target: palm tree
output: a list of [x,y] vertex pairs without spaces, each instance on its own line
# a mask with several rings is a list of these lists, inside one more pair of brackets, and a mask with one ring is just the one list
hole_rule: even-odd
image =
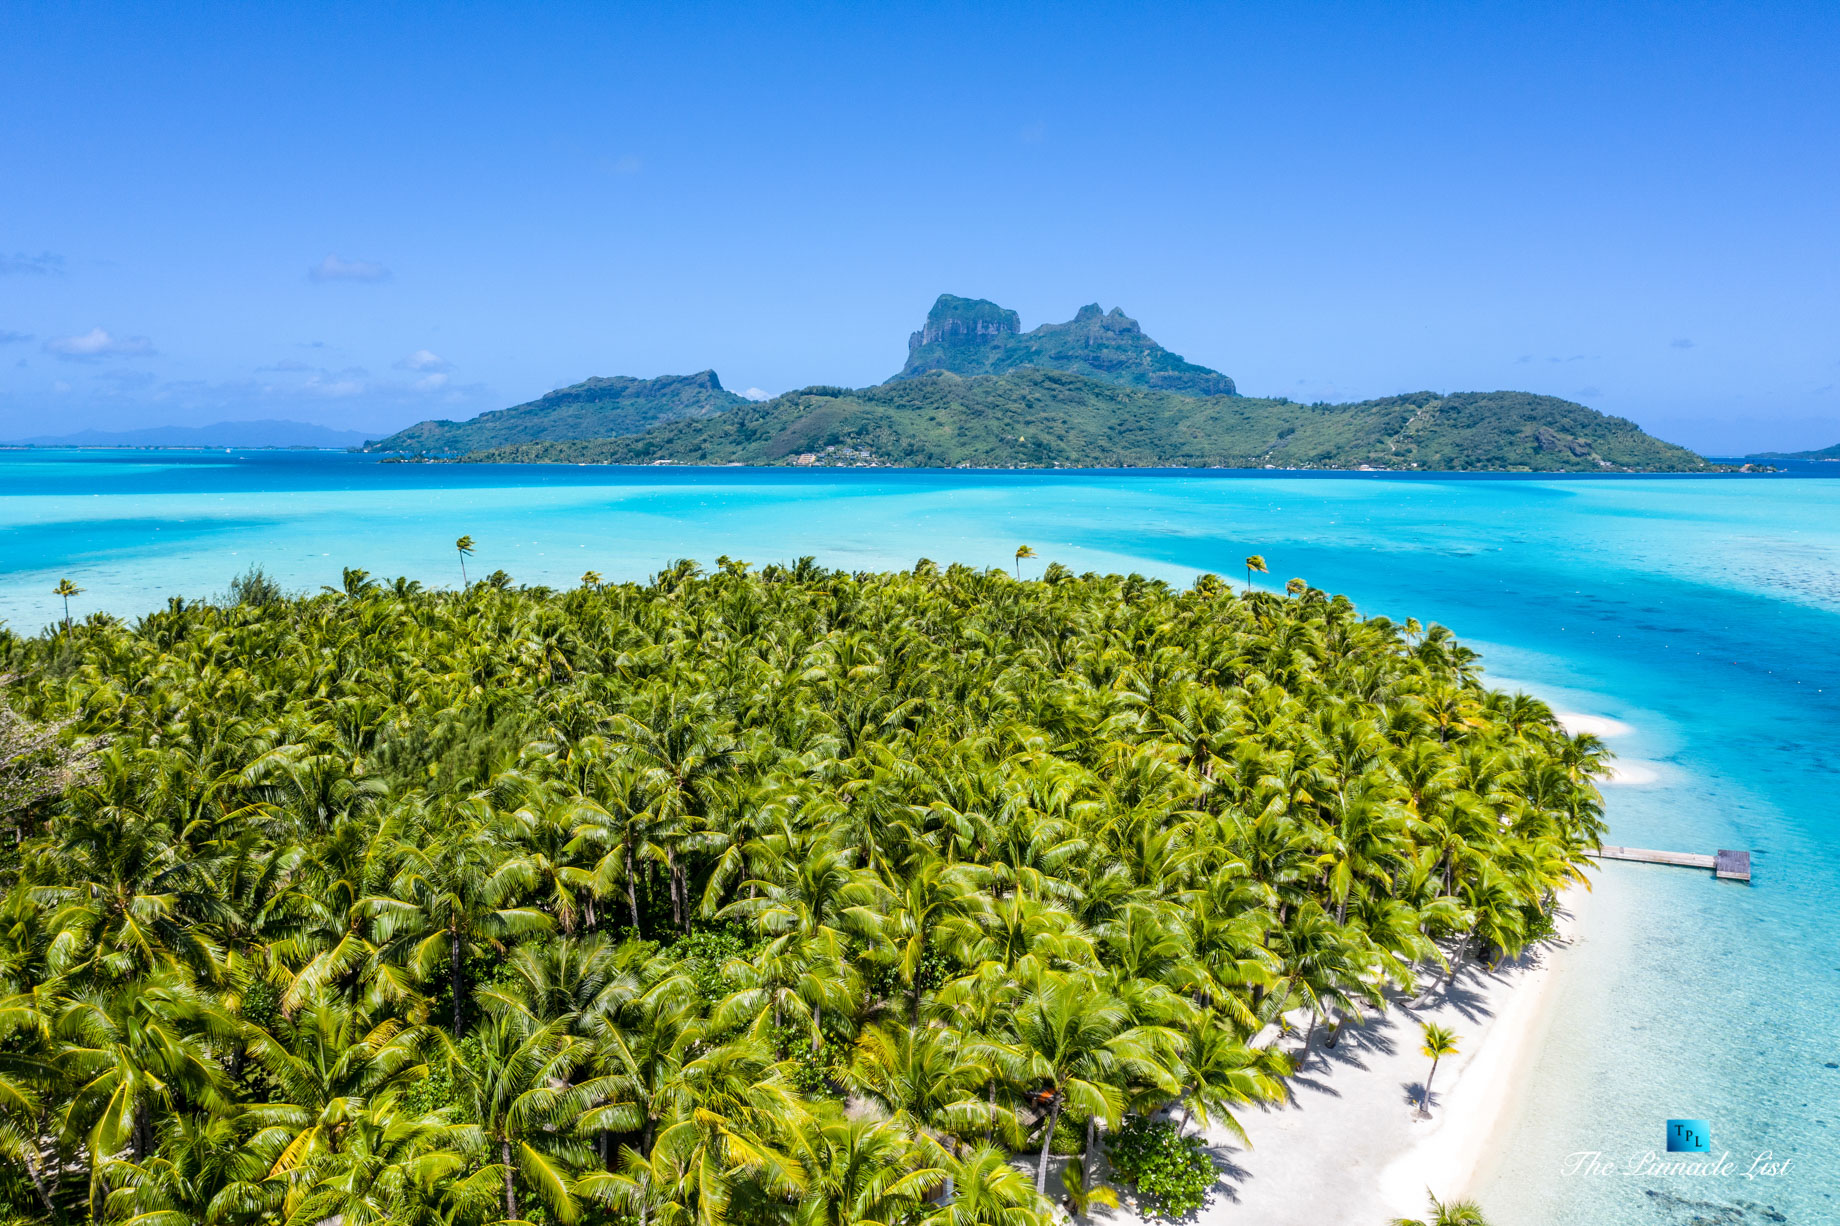
[[1432,1082],[1440,1058],[1458,1054],[1458,1042],[1460,1037],[1447,1028],[1428,1021],[1421,1024],[1422,1036],[1421,1053],[1433,1061],[1420,1102],[1418,1113],[1419,1118],[1428,1118]]
[[210,1038],[225,1039],[236,1029],[216,1001],[190,987],[176,968],[114,993],[87,992],[68,1000],[55,1020],[55,1032],[63,1042],[56,1058],[61,1080],[77,1088],[65,1101],[62,1124],[66,1135],[82,1137],[91,1165],[92,1206],[107,1159],[126,1148],[137,1162],[151,1153],[160,1116],[184,1104],[222,1112],[228,1105],[226,1077],[208,1045]]
[[621,1089],[620,1079],[601,1077],[575,1083],[572,1077],[589,1061],[590,1045],[566,1034],[560,1021],[533,1028],[512,1013],[498,1017],[476,1031],[473,1040],[456,1050],[452,1060],[455,1079],[497,1162],[493,1172],[501,1179],[505,1218],[519,1218],[518,1176],[559,1219],[572,1222],[579,1212],[570,1171],[588,1165],[589,1151],[581,1124],[592,1108]]
[[455,541],[455,546],[459,555],[463,574],[463,588],[468,585],[465,564],[465,559],[474,552],[475,546],[474,539],[469,535],[463,535]]
[[1249,595],[1252,589],[1252,573],[1268,573],[1268,568],[1265,559],[1260,555],[1249,555],[1245,560],[1245,565],[1247,573],[1247,590]]
[[1018,547],[1014,555],[1017,579],[1019,580],[1020,574],[1019,568],[1021,560],[1034,558],[1038,556],[1035,550],[1030,546],[1025,544]]
[[842,1116],[826,1120],[808,1136],[812,1158],[807,1165],[807,1185],[793,1219],[794,1226],[890,1226],[917,1208],[943,1175],[941,1169],[916,1160],[906,1134],[894,1122],[854,1116]]
[[924,1226],[1041,1226],[1051,1220],[1052,1210],[1039,1189],[1032,1187],[1021,1171],[1011,1164],[1005,1150],[983,1145],[959,1158],[947,1156],[942,1165],[949,1175],[954,1191],[952,1197],[930,1202],[920,1221]]
[[74,584],[67,578],[62,578],[54,589],[54,594],[58,595],[63,598],[64,608],[64,617],[63,622],[65,630],[68,634],[70,626],[69,601],[70,597],[81,594],[84,589]]
[[1205,1127],[1217,1119],[1244,1144],[1248,1144],[1243,1128],[1231,1114],[1230,1107],[1250,1102],[1267,1102],[1282,1099],[1285,1093],[1283,1078],[1291,1072],[1290,1061],[1277,1051],[1253,1048],[1240,1041],[1234,1030],[1205,1017],[1186,1034],[1179,1071],[1184,1093],[1184,1112],[1178,1131],[1186,1131],[1191,1113]]
[[939,947],[978,934],[978,921],[989,903],[979,889],[990,873],[978,865],[949,862],[926,849],[892,885],[892,898],[884,919],[879,923],[879,934],[899,951],[898,976],[909,992],[910,1024],[919,1024],[923,976],[930,953]]
[[1309,1026],[1294,1066],[1300,1069],[1308,1062],[1316,1029],[1333,1012],[1356,1013],[1363,1001],[1378,1007],[1385,1000],[1381,988],[1370,973],[1371,951],[1358,932],[1351,932],[1322,911],[1320,904],[1312,898],[1299,907],[1270,937],[1282,967],[1278,984],[1265,1007],[1271,1012],[1298,1005],[1308,1010]]
[[802,1194],[808,1183],[805,1165],[793,1150],[812,1126],[812,1113],[785,1077],[783,1069],[758,1042],[744,1040],[715,1046],[683,1064],[658,1094],[667,1115],[647,1158],[645,1178],[655,1194],[660,1218],[687,1226],[722,1226],[735,1191],[746,1184],[774,1198],[792,1199]]
[[1422,1219],[1395,1218],[1389,1226],[1489,1226],[1476,1202],[1467,1200],[1443,1202],[1427,1192],[1430,1217]]
[[465,959],[485,945],[549,930],[553,923],[548,915],[534,908],[506,905],[533,880],[527,858],[508,855],[480,830],[464,824],[424,849],[405,849],[404,864],[386,892],[363,900],[359,909],[374,922],[381,959],[400,958],[425,980],[444,964],[451,996],[452,1035],[464,1035],[467,1022]]
[[286,1226],[309,1226],[334,1220],[344,1226],[433,1226],[450,1221],[456,1210],[476,1212],[487,1204],[496,1168],[488,1166],[468,1174],[467,1150],[473,1147],[477,1129],[448,1121],[439,1114],[417,1115],[401,1108],[393,1094],[375,1101],[351,1100],[335,1140],[304,1156],[302,1161],[276,1169],[288,1189],[278,1218]]
[[942,1026],[888,1026],[865,1029],[857,1045],[846,1082],[860,1096],[878,1105],[890,1120],[917,1138],[937,1138],[974,1129],[984,1121],[983,1105],[977,1098],[982,1066],[965,1052],[960,1036]]
[[1083,1164],[1070,1164],[1062,1170],[1063,1186],[1068,1204],[1076,1218],[1089,1216],[1090,1209],[1096,1205],[1116,1210],[1120,1203],[1116,1190],[1108,1185],[1095,1182],[1089,1183],[1087,1173],[1083,1168]]
[[1048,1160],[1059,1115],[1069,1105],[1088,1118],[1088,1152],[1091,1148],[1091,1121],[1103,1118],[1116,1127],[1122,1115],[1125,1090],[1146,1083],[1171,1092],[1177,1088],[1162,1051],[1173,1041],[1173,1034],[1159,1027],[1133,1025],[1129,1011],[1092,979],[1048,974],[1023,1002],[1014,1020],[1017,1043],[1028,1056],[1028,1072],[1042,1084],[1034,1099],[1046,1109],[1035,1183],[1037,1193],[1045,1191]]
[[591,569],[584,572],[580,580],[583,586],[590,587],[599,590],[603,583],[603,576],[597,571]]

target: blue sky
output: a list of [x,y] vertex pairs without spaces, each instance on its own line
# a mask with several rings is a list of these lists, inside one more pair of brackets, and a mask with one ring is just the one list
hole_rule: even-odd
[[587,376],[715,370],[735,390],[878,382],[902,364],[906,337],[939,291],[994,298],[1035,326],[1092,301],[1122,306],[1169,348],[1235,376],[1245,392],[1337,401],[1411,390],[1522,388],[1574,398],[1710,452],[1840,442],[1840,6],[1361,4],[1238,6],[861,5],[57,6],[8,0],[0,20],[0,436],[277,416],[382,432],[428,416],[467,417]]

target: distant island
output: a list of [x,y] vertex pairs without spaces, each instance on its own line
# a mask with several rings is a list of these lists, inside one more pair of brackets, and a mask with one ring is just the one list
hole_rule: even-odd
[[430,421],[365,445],[365,450],[409,458],[476,462],[1017,468],[1098,467],[1254,467],[1414,471],[1705,472],[1717,467],[1688,449],[1655,439],[1633,423],[1560,398],[1515,391],[1444,393],[1425,391],[1344,405],[1242,396],[1231,377],[1166,350],[1121,311],[1088,304],[1069,321],[1022,332],[1017,313],[988,300],[941,295],[910,342],[907,362],[888,382],[862,389],[814,385],[757,403],[723,389],[714,371],[652,379],[593,379],[463,423]]
[[203,426],[156,426],[123,431],[88,430],[64,435],[44,435],[10,441],[19,445],[39,447],[153,448],[225,447],[254,449],[269,448],[307,448],[348,449],[362,445],[366,439],[364,433],[289,420],[264,419],[245,421],[226,421]]
[[1822,449],[1796,452],[1767,452],[1757,453],[1744,457],[1748,460],[1779,460],[1824,461],[1832,462],[1840,461],[1840,442]]

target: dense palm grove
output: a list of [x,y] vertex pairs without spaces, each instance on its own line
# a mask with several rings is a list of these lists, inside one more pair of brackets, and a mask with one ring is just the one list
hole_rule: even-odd
[[1093,1191],[1090,1157],[1130,1119],[1171,1106],[1189,1129],[1279,1097],[1300,1060],[1400,992],[1432,990],[1456,959],[1496,958],[1547,932],[1549,907],[1600,832],[1596,743],[1566,736],[1538,701],[1484,690],[1472,655],[1441,629],[1360,617],[1347,601],[1293,582],[1288,596],[1049,570],[1038,582],[959,567],[856,575],[723,562],[713,574],[683,562],[645,585],[517,590],[501,574],[452,593],[347,572],[343,590],[289,599],[254,581],[210,605],[179,602],[132,625],[102,615],[31,638],[0,635],[11,735],[0,950],[0,1197],[17,1220],[179,1223],[593,1221],[656,1224],[1032,1226]]

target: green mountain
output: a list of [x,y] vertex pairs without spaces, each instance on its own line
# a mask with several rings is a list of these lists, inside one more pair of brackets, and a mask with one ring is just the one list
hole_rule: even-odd
[[[667,423],[627,437],[571,442],[536,442],[497,448],[465,457],[475,461],[724,464],[879,465],[943,467],[1242,467],[1589,472],[1709,470],[1701,456],[1646,435],[1636,424],[1567,401],[1519,392],[1440,394],[1424,392],[1341,406],[1220,395],[1196,397],[1031,366],[1001,374],[970,377],[937,370],[861,390],[815,386],[700,420]],[[920,344],[953,344],[962,334]]]
[[1785,460],[1824,461],[1840,461],[1840,443],[1829,447],[1816,450],[1793,452],[1768,452],[1752,454],[1744,458],[1751,460]]
[[690,375],[669,375],[647,380],[628,377],[595,378],[550,392],[532,402],[483,414],[466,422],[427,420],[383,439],[366,443],[363,450],[456,456],[483,449],[529,442],[603,438],[636,433],[659,424],[705,418],[751,402],[723,388],[713,369]]
[[894,379],[907,379],[939,370],[962,375],[1000,374],[1027,367],[1067,371],[1112,383],[1201,396],[1236,395],[1235,381],[1222,373],[1186,361],[1146,336],[1137,322],[1117,308],[1105,313],[1096,303],[1084,307],[1067,323],[1042,325],[1029,332],[1021,333],[1018,313],[984,299],[967,299],[948,294],[938,297],[921,330],[910,335],[908,361]]

